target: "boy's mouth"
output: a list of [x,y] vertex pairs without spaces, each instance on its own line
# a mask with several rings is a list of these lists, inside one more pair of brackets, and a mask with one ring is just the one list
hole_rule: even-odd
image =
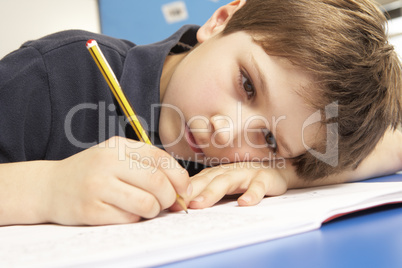
[[203,154],[203,152],[201,148],[200,149],[190,129],[186,123],[185,128],[185,136],[186,140],[189,145],[189,146],[195,153],[199,153]]

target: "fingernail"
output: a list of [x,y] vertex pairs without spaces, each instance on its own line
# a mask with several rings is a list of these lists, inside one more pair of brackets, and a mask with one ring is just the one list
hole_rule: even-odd
[[193,187],[191,183],[190,183],[187,189],[187,196],[189,196],[190,197],[193,191]]
[[199,196],[195,198],[191,201],[197,202],[201,202],[204,201],[204,197],[203,196]]

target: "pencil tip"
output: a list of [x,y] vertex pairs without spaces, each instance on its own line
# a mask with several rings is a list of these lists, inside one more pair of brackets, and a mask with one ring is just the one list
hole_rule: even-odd
[[177,194],[176,202],[177,200],[177,202],[188,215],[187,207],[185,203],[183,198],[179,195]]

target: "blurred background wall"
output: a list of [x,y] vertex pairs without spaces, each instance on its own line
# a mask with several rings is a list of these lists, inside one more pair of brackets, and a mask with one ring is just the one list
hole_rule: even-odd
[[84,29],[96,32],[100,32],[100,23],[98,7],[98,0],[0,0],[0,59],[13,50],[17,49],[22,43],[30,39],[35,39],[54,32],[66,29]]

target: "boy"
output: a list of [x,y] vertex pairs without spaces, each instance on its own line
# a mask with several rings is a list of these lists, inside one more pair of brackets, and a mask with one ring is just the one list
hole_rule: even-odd
[[[244,193],[238,200],[240,205],[254,205],[266,195],[280,195],[290,188],[303,187],[359,180],[373,176],[391,173],[402,169],[402,135],[394,129],[401,121],[401,68],[395,52],[387,42],[383,26],[386,20],[374,5],[368,1],[312,0],[286,1],[240,0],[219,8],[202,27],[186,26],[165,41],[147,46],[136,46],[130,42],[79,31],[62,32],[24,44],[22,48],[7,56],[0,62],[0,106],[2,133],[0,140],[0,203],[0,225],[50,222],[73,225],[80,224],[92,225],[126,223],[154,217],[165,208],[177,209],[175,202],[176,193],[180,194],[191,208],[200,208],[212,205],[227,194]],[[154,143],[167,151],[129,139],[135,137],[121,130],[122,116],[104,80],[85,47],[87,39],[97,40],[129,99],[141,118]],[[191,178],[175,159],[188,160],[213,166]]]

